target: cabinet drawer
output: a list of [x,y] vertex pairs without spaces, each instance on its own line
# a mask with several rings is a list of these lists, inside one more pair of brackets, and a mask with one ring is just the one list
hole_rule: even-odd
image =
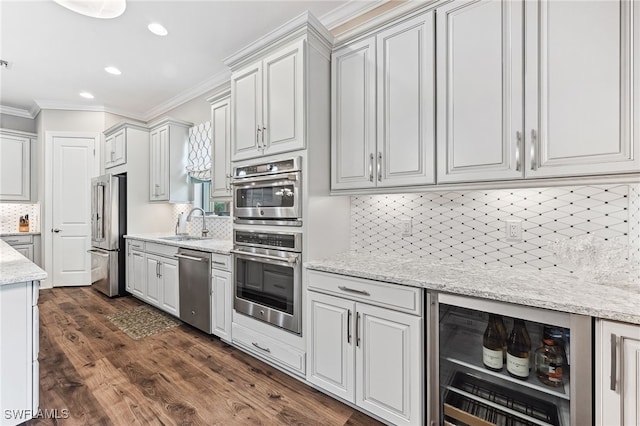
[[260,333],[241,326],[234,323],[232,326],[232,338],[233,342],[266,359],[267,361],[272,360],[278,365],[283,367],[295,373],[305,375],[305,353],[284,343],[265,336]]
[[31,235],[19,235],[15,236],[6,236],[2,237],[3,241],[10,245],[25,244],[32,244],[33,242],[33,236]]
[[422,289],[411,287],[368,280],[352,277],[315,271],[308,271],[307,289],[340,296],[346,298],[416,315],[422,315],[423,307]]
[[132,250],[144,251],[145,249],[145,243],[144,241],[136,240],[127,240],[127,244],[130,252]]
[[212,253],[212,268],[215,269],[227,271],[231,271],[231,255],[224,255],[220,254]]
[[178,247],[174,246],[167,245],[147,242],[145,246],[146,253],[151,253],[159,255],[168,257],[172,257],[176,255],[178,251]]

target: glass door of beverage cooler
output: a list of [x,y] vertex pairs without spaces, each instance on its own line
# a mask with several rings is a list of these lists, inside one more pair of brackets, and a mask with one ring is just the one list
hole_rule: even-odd
[[[591,335],[592,323],[590,317],[461,296],[438,294],[436,314],[438,318],[434,327],[436,349],[435,366],[437,383],[432,384],[438,391],[438,400],[432,424],[451,425],[531,425],[578,426],[592,423],[592,382]],[[494,336],[506,332],[506,340],[501,351]],[[528,344],[525,335],[529,336],[530,348],[521,349]],[[515,355],[508,355],[507,346]],[[505,324],[502,332],[499,324]],[[509,368],[507,368],[507,354],[509,358]],[[539,358],[536,369],[536,354]]]

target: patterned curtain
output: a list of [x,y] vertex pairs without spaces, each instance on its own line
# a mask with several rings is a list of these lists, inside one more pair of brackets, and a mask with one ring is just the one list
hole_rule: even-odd
[[193,181],[200,182],[206,182],[211,180],[212,159],[211,156],[211,123],[208,121],[189,128],[189,144],[188,163],[186,168],[189,175]]

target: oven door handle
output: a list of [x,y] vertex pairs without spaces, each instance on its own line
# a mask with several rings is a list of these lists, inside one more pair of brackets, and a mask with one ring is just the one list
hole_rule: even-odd
[[238,178],[232,179],[231,184],[234,185],[242,185],[246,183],[263,182],[272,182],[277,183],[285,181],[297,181],[299,176],[295,173],[291,173],[284,175],[269,175],[253,177],[243,178]]
[[298,263],[299,256],[297,255],[285,257],[280,257],[261,254],[244,252],[244,251],[235,250],[231,250],[230,253],[241,255],[247,257],[252,257],[265,259],[272,260],[280,262],[286,262],[290,264],[294,264]]

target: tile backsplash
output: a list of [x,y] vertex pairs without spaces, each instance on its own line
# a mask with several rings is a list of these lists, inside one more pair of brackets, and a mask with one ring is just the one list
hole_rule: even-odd
[[[352,251],[363,253],[373,252],[406,255],[442,260],[467,261],[551,270],[572,271],[570,267],[559,262],[549,244],[559,239],[590,235],[598,238],[617,241],[629,246],[629,257],[640,262],[640,184],[626,185],[610,185],[474,191],[434,192],[411,194],[351,196],[351,223],[350,242]],[[506,241],[506,220],[521,220],[522,241]],[[412,235],[402,236],[402,218],[412,221]]]
[[[209,231],[208,236],[216,239],[231,240],[232,238],[232,218],[228,216],[207,216],[205,219],[206,226]],[[190,222],[186,222],[186,229],[189,235],[200,236],[202,228],[202,220],[201,216],[197,216]],[[175,221],[171,226],[172,231],[175,227],[175,224],[180,213],[188,214],[192,207],[190,204],[174,204]]]
[[29,232],[40,232],[40,204],[0,203],[0,233],[14,233],[19,231],[19,218],[22,216],[29,215]]

